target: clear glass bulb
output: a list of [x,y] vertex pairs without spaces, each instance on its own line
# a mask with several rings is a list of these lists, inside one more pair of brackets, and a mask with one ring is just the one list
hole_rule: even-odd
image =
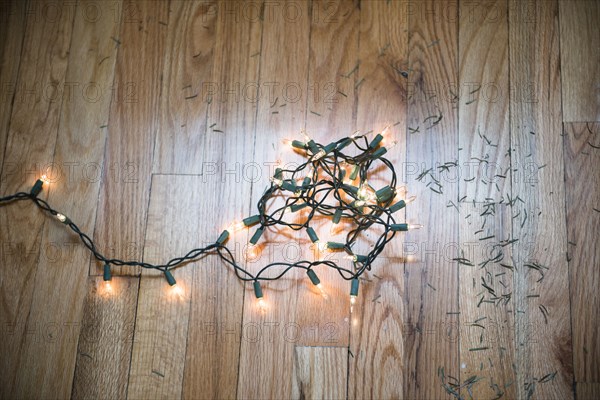
[[328,295],[324,289],[322,284],[320,283],[316,285],[317,289],[319,290],[322,297],[326,300],[328,300]]
[[272,182],[277,186],[281,186],[283,182],[283,180],[278,178],[272,177],[270,178],[271,182]]
[[178,284],[177,283],[171,286],[170,287],[170,291],[172,296],[176,297],[182,300],[184,297],[184,291],[182,287]]
[[263,313],[265,313],[267,310],[267,304],[265,300],[262,297],[257,299],[257,306],[259,310]]
[[242,221],[238,221],[230,224],[226,229],[230,234],[232,234],[245,228],[245,226],[243,222]]
[[65,215],[58,213],[57,212],[56,217],[59,221],[64,223],[67,219],[67,217]]
[[419,224],[408,224],[408,229],[411,230],[415,229],[419,229],[423,227],[423,225]]
[[320,240],[317,240],[315,243],[320,251],[324,251],[327,250],[328,247],[327,242],[324,242]]

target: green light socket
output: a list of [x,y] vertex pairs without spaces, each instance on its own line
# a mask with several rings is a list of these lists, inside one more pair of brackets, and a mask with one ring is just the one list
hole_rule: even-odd
[[295,204],[291,205],[290,208],[292,212],[296,212],[306,207],[307,207],[308,204],[304,202],[297,204]]
[[384,147],[380,147],[382,148],[378,148],[374,153],[373,151],[372,158],[375,159],[376,159],[384,155],[387,151],[388,150]]
[[359,282],[358,278],[353,278],[351,282],[351,286],[350,295],[356,297],[358,294],[359,286]]
[[246,218],[242,220],[243,224],[247,227],[252,226],[259,222],[260,222],[260,217],[259,215],[255,215]]
[[360,169],[359,165],[355,165],[353,168],[349,177],[352,180],[356,179],[356,178],[358,174]]
[[308,235],[310,239],[313,243],[317,242],[319,239],[316,233],[312,227],[307,227],[306,230]]
[[254,292],[257,299],[259,299],[263,297],[263,294],[261,286],[259,282],[260,281],[255,280],[253,284]]
[[228,239],[229,235],[229,232],[226,230],[224,230],[220,235],[218,238],[216,243],[220,245],[224,244],[224,242]]
[[345,191],[350,192],[356,195],[358,192],[358,188],[354,186],[350,185],[343,184],[342,187]]
[[337,224],[340,222],[343,212],[344,211],[340,208],[337,208],[333,216],[332,221],[333,224]]
[[355,255],[356,258],[356,262],[360,262],[363,263],[367,261],[368,260],[368,256],[362,255]]
[[302,188],[306,189],[310,184],[311,182],[311,178],[309,177],[305,177],[302,183]]
[[262,235],[264,231],[263,228],[258,228],[253,235],[250,240],[250,243],[254,245],[256,244]]
[[308,277],[315,286],[320,284],[320,281],[317,275],[316,274],[312,269],[308,269],[307,272]]
[[169,270],[165,270],[164,273],[167,281],[170,286],[174,286],[176,283],[176,281],[172,274]]
[[390,212],[393,213],[405,207],[406,206],[406,202],[404,200],[400,200],[400,201],[396,203],[389,207]]
[[109,263],[105,263],[103,270],[103,280],[105,281],[109,281],[111,280],[112,276]]
[[350,138],[347,138],[345,139],[337,145],[337,149],[340,150],[341,150],[351,144],[354,141]]
[[330,143],[324,147],[324,150],[326,153],[327,154],[334,150],[336,147],[336,143]]
[[30,194],[35,197],[37,197],[42,190],[43,186],[43,181],[37,179],[34,185],[31,189]]
[[307,144],[313,154],[315,154],[319,152],[319,149],[317,145],[314,141],[315,140],[309,140]]
[[375,148],[380,144],[383,139],[383,137],[381,134],[377,134],[374,138],[369,145],[370,148]]
[[290,180],[286,180],[282,182],[281,188],[288,191],[293,192],[297,191],[298,189],[296,185],[291,181]]
[[343,249],[345,248],[345,244],[344,243],[334,242],[327,242],[327,248],[332,249]]
[[391,224],[390,227],[392,231],[408,231],[408,224],[406,223],[402,223],[400,224]]
[[283,175],[282,169],[280,168],[276,168],[275,171],[274,178],[278,179],[282,179]]
[[303,142],[296,140],[292,140],[291,144],[292,146],[293,147],[299,149],[304,149],[306,148],[306,144]]
[[384,202],[388,200],[394,195],[394,191],[388,186],[386,186],[376,191],[376,196],[378,201],[380,202]]

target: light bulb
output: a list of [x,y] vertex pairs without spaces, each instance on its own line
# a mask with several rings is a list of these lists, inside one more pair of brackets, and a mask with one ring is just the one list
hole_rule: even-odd
[[356,296],[352,295],[350,297],[350,303],[351,305],[355,305],[356,301]]
[[332,223],[330,227],[330,233],[332,236],[336,235],[341,231],[341,227],[337,224],[332,222]]
[[416,229],[420,229],[424,226],[421,224],[408,224],[408,229],[411,230]]
[[183,299],[184,297],[184,291],[182,287],[178,284],[176,282],[175,284],[170,286],[170,291],[171,295],[180,298],[178,299]]
[[253,261],[258,257],[260,249],[260,245],[251,245],[246,248],[246,260],[249,261]]
[[107,293],[112,293],[113,287],[112,289],[112,285],[110,281],[105,281],[104,284],[104,292]]
[[324,251],[327,250],[328,246],[327,242],[324,242],[320,240],[316,240],[318,241],[314,242],[317,246],[317,247],[320,251]]
[[277,186],[281,186],[283,184],[283,180],[279,178],[273,177],[272,178],[271,176],[270,181]]
[[51,182],[49,178],[48,178],[46,174],[45,174],[41,176],[40,179],[44,184],[48,184],[48,186]]
[[232,234],[243,229],[246,225],[242,222],[244,221],[238,221],[230,224],[226,229],[230,234]]
[[365,182],[362,184],[361,185],[358,190],[357,195],[360,199],[366,200],[366,199],[368,196],[368,182],[366,179]]
[[261,312],[265,313],[267,310],[267,305],[266,301],[262,298],[258,298],[260,299],[257,299],[257,306]]
[[65,215],[58,213],[57,212],[56,217],[60,222],[65,223],[67,221],[67,217]]
[[316,285],[317,289],[319,290],[322,297],[326,300],[328,300],[328,295],[324,289],[322,284],[320,283]]
[[392,135],[391,134],[391,130],[389,126],[388,126],[384,128],[385,129],[381,132],[381,136],[383,137],[380,144],[388,149],[390,149],[393,147],[397,144],[397,141],[393,139]]

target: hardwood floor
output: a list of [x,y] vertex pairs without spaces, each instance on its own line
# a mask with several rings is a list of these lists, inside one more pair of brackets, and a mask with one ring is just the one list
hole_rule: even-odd
[[[263,285],[266,308],[258,308],[250,285],[242,283],[224,261],[208,256],[174,272],[182,292],[174,292],[155,271],[117,267],[109,288],[102,279],[102,267],[64,226],[40,214],[29,202],[0,206],[0,398],[377,399],[600,399],[600,71],[600,2],[592,0],[392,0],[188,1],[0,0],[0,197],[27,189],[44,173],[51,182],[40,196],[68,215],[111,257],[161,262],[215,239],[231,222],[252,215],[277,162],[298,164],[304,157],[282,146],[282,139],[299,137],[302,130],[321,143],[390,126],[398,144],[385,155],[394,163],[400,181],[417,200],[399,214],[424,228],[395,238],[361,279],[360,295],[351,313],[348,283],[332,271],[318,271],[329,299],[324,299],[299,271]],[[232,235],[227,244],[246,269],[255,272],[274,260],[314,257],[305,232],[266,230],[258,256],[248,256],[249,229]],[[317,230],[325,238],[330,225],[324,220]],[[370,183],[382,184],[388,177],[373,176]]]

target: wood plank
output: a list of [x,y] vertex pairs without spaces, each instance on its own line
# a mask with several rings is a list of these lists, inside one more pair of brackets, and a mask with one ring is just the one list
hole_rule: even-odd
[[[558,26],[558,4],[554,1],[521,2],[512,0],[509,4],[509,31],[510,85],[520,90],[512,92],[510,107],[512,182],[512,199],[518,198],[512,208],[512,214],[528,212],[527,221],[513,222],[513,237],[520,241],[513,244],[512,254],[519,271],[514,274],[515,340],[518,397],[527,397],[532,390],[538,398],[572,398],[573,371],[569,304],[565,300],[568,296],[568,272],[566,259],[567,241],[564,206],[564,185],[556,185],[564,180],[561,119]],[[543,383],[538,382],[543,376],[556,373],[553,380]],[[526,298],[532,293],[540,293],[540,298]]]
[[[514,270],[506,266],[513,266],[510,253],[506,244],[510,240],[512,225],[511,210],[509,206],[492,202],[476,203],[470,201],[459,204],[460,226],[459,230],[461,257],[465,259],[459,263],[460,290],[459,294],[460,308],[459,323],[452,327],[452,337],[458,339],[460,344],[460,382],[446,376],[443,382],[451,388],[455,384],[464,385],[458,392],[472,394],[473,398],[492,399],[502,395],[508,398],[516,398],[516,377],[513,369],[514,357],[514,318],[512,314],[514,307],[511,299],[513,290],[512,283]],[[453,207],[449,212],[457,212]]]
[[203,2],[173,1],[170,5],[166,50],[164,58],[162,86],[160,100],[160,119],[156,140],[153,173],[201,174],[203,164],[203,143],[207,133],[207,112],[210,101],[208,92],[213,91],[213,86],[233,84],[229,82],[215,81],[210,78],[215,55],[216,24],[218,7],[215,3]]
[[[194,270],[193,283],[193,301],[190,313],[190,326],[188,334],[183,394],[184,398],[235,398],[238,384],[238,370],[241,338],[244,333],[242,318],[244,295],[244,283],[238,279],[231,267],[212,254],[202,260],[202,266]],[[214,242],[222,231],[234,221],[240,221],[247,216],[256,214],[255,204],[248,202],[251,196],[252,182],[248,179],[253,155],[254,138],[256,114],[256,104],[245,99],[238,101],[232,96],[227,99],[217,99],[208,105],[207,118],[201,123],[213,127],[203,135],[202,162],[207,167],[203,172],[199,186],[203,194],[202,200],[197,206],[203,222],[198,229],[202,242]],[[244,18],[235,23],[220,22],[216,27],[214,52],[211,60],[214,64],[213,74],[205,80],[222,85],[229,85],[234,82],[258,82],[259,58],[251,56],[259,51],[262,26],[261,20]],[[231,235],[226,244],[242,267],[246,264],[245,251],[248,238],[248,230],[242,230]],[[244,2],[228,2],[228,8],[240,10]]]
[[[132,399],[145,398],[180,398],[182,394],[187,338],[190,310],[190,303],[193,295],[194,275],[193,269],[200,265],[188,264],[172,272],[177,282],[177,288],[168,285],[162,272],[154,270],[143,270],[140,285],[135,326],[135,333],[127,393],[127,397]],[[152,192],[148,212],[148,224],[146,232],[146,244],[144,248],[144,260],[151,263],[163,263],[176,256],[184,254],[198,246],[199,239],[197,222],[203,218],[197,206],[204,200],[200,176],[153,175]]]
[[600,383],[589,383],[577,382],[576,385],[576,392],[578,400],[594,400],[600,397]]
[[[81,11],[95,2],[81,2],[73,11],[76,16],[73,26],[73,37],[68,55],[69,59],[65,80],[65,87],[72,86],[71,93],[63,93],[59,127],[52,167],[49,201],[75,222],[85,232],[91,232],[94,226],[100,179],[87,175],[89,166],[96,167],[102,165],[106,135],[101,127],[107,124],[116,55],[114,44],[110,38],[118,31],[119,21],[115,19],[111,8],[107,6],[101,11],[106,17],[95,20],[84,16]],[[37,396],[52,395],[69,396],[72,388],[73,373],[75,366],[79,323],[81,319],[90,255],[72,232],[56,221],[49,221],[43,228],[42,254],[39,259],[28,322],[48,327],[57,322],[64,332],[49,342],[32,343],[21,348],[21,361],[19,365],[17,381],[21,386],[18,390],[24,396]],[[39,382],[40,386],[30,385],[32,381]],[[51,319],[47,310],[53,310]]]
[[[18,72],[21,59],[21,54],[26,23],[25,22],[25,2],[3,2],[0,6],[0,80],[2,93],[0,103],[0,149],[5,149],[9,130],[9,124],[13,106],[16,97]],[[4,156],[4,150],[0,154],[0,173],[2,172]]]
[[[373,264],[373,271],[365,274],[362,279],[358,298],[351,317],[350,365],[348,398],[402,398],[410,382],[404,379],[405,364],[403,321],[405,317],[404,301],[403,250],[404,235],[398,233]],[[352,75],[357,97],[357,130],[380,132],[387,126],[391,126],[390,135],[399,142],[383,156],[393,163],[398,175],[397,188],[403,185],[401,172],[406,153],[407,97],[408,81],[403,74],[408,68],[408,22],[406,18],[406,3],[398,2],[362,2],[360,11],[359,66],[357,72]],[[377,188],[390,184],[390,175],[385,169],[378,170],[381,164],[375,163],[368,178],[370,184]],[[371,233],[361,238],[355,251],[365,253],[370,252],[376,238],[384,232],[374,227]],[[394,215],[398,222],[404,222],[405,212],[399,212]]]
[[501,178],[509,172],[510,163],[506,153],[510,146],[509,123],[508,21],[499,15],[507,15],[508,9],[505,1],[496,0],[477,3],[472,12],[462,13],[459,25],[459,82],[451,89],[458,98],[459,114],[459,160],[460,181],[459,198],[465,201],[485,202],[487,198],[499,200],[507,194],[510,189],[510,178]]
[[[250,204],[255,205],[270,182],[269,178],[274,174],[275,161],[281,158],[284,166],[288,162],[298,162],[299,156],[294,157],[287,152],[283,155],[282,138],[299,133],[305,125],[309,48],[309,2],[300,2],[293,5],[299,10],[292,21],[281,12],[269,14],[268,19],[263,25],[263,33],[260,52],[260,67],[259,82],[263,83],[264,91],[258,102],[254,151],[254,162],[260,170],[260,175],[254,180]],[[300,271],[292,271],[283,279],[262,284],[266,309],[262,312],[252,292],[252,285],[246,285],[244,308],[244,326],[258,328],[247,332],[251,340],[242,340],[240,355],[239,376],[237,398],[291,398],[294,357],[293,345],[299,339],[296,316],[297,304],[304,292],[297,292],[299,282],[306,279],[306,274]],[[248,263],[249,270],[255,274],[268,263],[284,260],[284,251],[290,246],[296,246],[299,237],[305,238],[306,233],[282,229],[268,229],[262,237],[259,256],[254,263]],[[302,246],[299,257],[311,259],[312,253]],[[272,107],[287,104],[274,115]]]
[[[410,331],[405,336],[405,358],[404,381],[412,383],[405,387],[404,398],[441,398],[447,395],[438,374],[438,368],[443,367],[447,375],[458,376],[459,347],[457,342],[446,337],[445,327],[452,326],[457,320],[458,309],[458,267],[452,260],[458,252],[454,245],[458,240],[458,215],[447,210],[446,203],[457,200],[458,186],[454,171],[443,172],[438,166],[458,159],[457,105],[448,85],[458,81],[458,21],[456,2],[440,3],[433,1],[419,2],[419,12],[409,16],[409,70],[407,163],[406,181],[418,199],[406,210],[407,222],[424,224],[423,229],[408,234],[405,241],[410,242],[415,249],[416,263],[405,263],[405,308],[404,321]],[[431,172],[418,180],[419,175],[431,168]],[[437,288],[434,294],[428,283]],[[436,185],[434,178],[440,182],[441,187]],[[409,134],[418,128],[420,132]]]
[[[162,60],[164,56],[167,28],[163,23],[168,20],[168,4],[164,2],[133,1],[124,4],[120,36],[112,38],[118,50],[117,67],[114,88],[113,100],[110,111],[110,134],[107,141],[104,168],[101,185],[97,222],[93,237],[101,250],[112,258],[125,259],[140,259],[142,255],[146,214],[149,196],[155,134],[157,130]],[[114,268],[116,274],[139,274],[139,268]],[[101,274],[102,266],[93,264],[90,270],[91,274]]]
[[[317,142],[327,144],[332,141],[351,135],[355,127],[355,118],[354,111],[355,103],[354,76],[344,76],[356,66],[358,58],[359,10],[352,1],[333,2],[327,1],[313,1],[311,15],[308,87],[306,95],[306,130]],[[301,338],[295,345],[314,346],[348,346],[349,340],[348,320],[349,314],[349,305],[348,301],[349,283],[341,277],[336,270],[317,266],[315,269],[327,298],[323,297],[319,290],[307,279],[300,280],[299,293],[303,305],[297,309],[297,323],[303,331]],[[331,234],[331,218],[314,217],[312,226],[322,240],[345,241],[345,229],[339,229]],[[324,256],[331,260],[337,260],[341,264],[350,264],[342,258],[345,252],[330,252]],[[299,244],[304,248],[308,248],[312,245],[305,233],[301,231]],[[285,155],[285,161],[291,161],[290,155]]]
[[84,317],[82,321],[77,353],[77,361],[73,385],[72,399],[91,398],[126,398],[126,393],[133,340],[135,316],[139,283],[139,278],[123,277],[115,277],[108,283],[103,281],[102,277],[89,277],[84,309]]
[[294,376],[292,391],[292,398],[297,399],[341,399],[346,398],[347,385],[346,378],[346,371],[348,367],[348,355],[347,348],[343,347],[314,347],[296,346],[295,351]]
[[600,151],[597,147],[600,142],[600,123],[569,123],[564,125],[564,145],[567,225],[569,272],[573,342],[574,377],[576,382],[600,382],[600,368],[597,361],[600,356],[600,333],[598,329],[600,322],[600,300],[597,295],[597,288],[600,283],[597,270],[600,258],[600,250],[598,236],[590,233],[600,231],[600,173],[597,168],[600,160]]
[[600,2],[587,0],[583,1],[567,1],[561,0],[559,4],[560,10],[560,41],[561,57],[563,121],[567,122],[586,121],[600,121],[600,33],[598,29],[598,23],[600,19]]
[[[452,89],[458,98],[459,130],[459,151],[458,161],[459,197],[446,205],[449,213],[460,213],[459,226],[460,256],[469,261],[459,262],[459,323],[456,327],[460,345],[460,372],[459,383],[446,376],[444,384],[465,384],[458,392],[471,394],[476,398],[494,398],[502,394],[508,398],[516,398],[515,376],[512,366],[514,360],[512,304],[510,300],[513,271],[499,265],[512,265],[510,248],[503,244],[510,239],[512,230],[511,210],[505,203],[510,196],[510,161],[506,154],[510,147],[509,117],[508,46],[508,20],[499,16],[506,16],[508,11],[506,1],[487,1],[470,6],[472,11],[461,13],[459,23],[459,83]],[[482,284],[491,288],[495,294],[490,293]],[[476,381],[469,383],[473,376],[477,377]]]
[[[5,155],[0,186],[0,193],[6,194],[28,189],[34,180],[41,175],[38,169],[50,164],[54,153],[62,99],[50,89],[51,93],[48,98],[42,88],[64,88],[64,84],[73,23],[73,13],[63,13],[59,19],[35,21],[35,14],[27,18],[19,74],[15,96],[23,96],[23,100],[14,103],[10,120],[10,127],[4,151]],[[23,203],[2,210],[0,229],[0,241],[7,244],[9,250],[4,252],[3,264],[11,268],[2,268],[0,279],[2,283],[2,311],[0,315],[2,325],[8,327],[0,341],[1,366],[5,371],[1,378],[0,390],[2,397],[26,397],[34,388],[41,389],[28,379],[45,370],[45,366],[41,362],[28,371],[20,368],[24,365],[31,365],[26,351],[40,342],[52,341],[56,332],[45,330],[42,319],[29,315],[34,297],[40,250],[46,221],[28,204]],[[53,395],[68,396],[68,392],[53,391]],[[48,385],[46,395],[57,387]],[[49,191],[44,191],[41,197],[46,197]],[[44,3],[35,3],[41,7]]]

